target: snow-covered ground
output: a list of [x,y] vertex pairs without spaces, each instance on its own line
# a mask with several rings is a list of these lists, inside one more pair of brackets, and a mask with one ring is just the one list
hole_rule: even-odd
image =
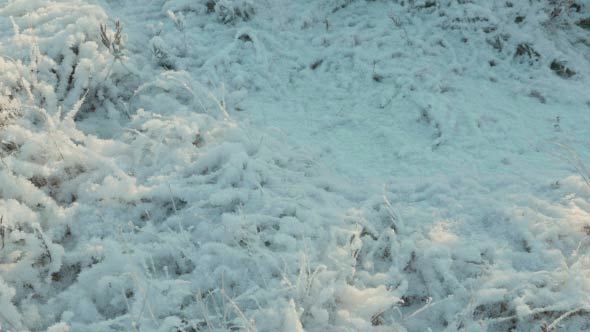
[[382,0],[7,0],[0,5],[0,330],[25,331],[584,331],[590,330],[590,1]]

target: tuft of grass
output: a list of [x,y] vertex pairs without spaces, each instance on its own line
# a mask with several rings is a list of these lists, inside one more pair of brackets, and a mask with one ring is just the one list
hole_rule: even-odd
[[[123,40],[123,28],[121,22],[117,19],[115,22],[115,28],[114,33],[109,33],[106,24],[99,24],[99,30],[102,44],[107,48],[109,52],[113,57],[113,61],[112,61],[104,78],[101,83],[102,86],[110,76],[112,72],[114,63],[118,61],[124,67],[131,72],[133,72],[123,64],[125,50]],[[129,113],[125,114],[129,117]]]
[[576,73],[575,71],[571,69],[566,66],[565,62],[559,61],[555,59],[555,60],[552,61],[550,65],[550,69],[556,73],[559,76],[566,79],[571,77],[575,75]]
[[123,28],[120,21],[116,19],[115,24],[115,29],[114,33],[110,34],[108,33],[106,24],[100,24],[100,35],[102,43],[109,51],[113,57],[117,60],[121,60],[124,55],[124,46],[122,36],[122,32]]
[[535,61],[539,60],[541,56],[540,53],[535,50],[531,44],[527,43],[521,43],[517,45],[516,50],[514,56],[516,58],[520,57],[521,58],[527,58],[529,59],[529,63],[531,64]]

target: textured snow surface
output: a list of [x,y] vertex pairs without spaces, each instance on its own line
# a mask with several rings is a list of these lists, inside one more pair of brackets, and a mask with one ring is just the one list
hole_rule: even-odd
[[[18,331],[590,331],[590,1],[382,0],[125,0],[7,0],[0,5],[0,330]],[[119,43],[116,22],[122,26]]]

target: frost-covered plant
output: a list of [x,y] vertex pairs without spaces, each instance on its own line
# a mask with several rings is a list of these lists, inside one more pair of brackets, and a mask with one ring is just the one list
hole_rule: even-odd
[[182,55],[186,55],[188,48],[186,37],[185,24],[185,20],[184,16],[182,12],[174,13],[173,11],[169,10],[167,12],[168,17],[171,19],[175,26],[177,30],[181,32],[183,36],[182,38],[183,40],[183,46]]
[[[14,97],[18,90],[18,80],[10,80],[9,77],[16,75],[20,75],[19,71],[15,70],[17,65],[11,60],[0,57],[0,128],[6,125],[13,119],[18,116],[22,109],[21,100]],[[14,69],[10,70],[8,68]]]
[[404,38],[406,41],[408,46],[409,46],[413,45],[409,37],[407,30],[401,20],[394,12],[389,12],[389,17],[395,26],[397,28],[402,30]]
[[122,26],[119,20],[115,20],[115,32],[112,34],[108,34],[106,24],[100,24],[100,33],[102,44],[106,47],[116,60],[120,60],[123,56],[123,52],[124,48],[122,37]]
[[169,51],[170,48],[166,42],[160,36],[154,36],[150,42],[152,55],[158,66],[159,66],[167,70],[171,70],[176,68],[176,63],[175,65],[174,57]]
[[[11,76],[19,78],[3,80],[2,90],[15,94],[26,94],[21,98],[11,98],[22,102],[26,100],[26,107],[35,106],[41,107],[51,114],[59,113],[63,110],[71,110],[79,101],[84,100],[77,108],[83,112],[90,112],[100,108],[114,109],[121,108],[120,102],[125,99],[125,87],[130,80],[122,75],[128,75],[129,71],[122,63],[124,51],[123,46],[122,24],[116,23],[114,33],[110,33],[102,22],[106,21],[106,15],[100,7],[73,0],[54,3],[40,3],[38,7],[30,8],[26,1],[15,1],[0,9],[0,16],[11,16],[14,33],[7,44],[0,45],[0,53],[6,66],[10,66],[17,74]],[[0,105],[7,105],[6,101],[0,99]]]
[[[128,71],[132,72],[123,62],[125,58],[125,51],[123,37],[123,28],[120,20],[115,20],[115,30],[111,34],[107,29],[106,24],[100,24],[99,27],[101,42],[107,49],[114,59],[111,62],[100,86],[104,86],[105,81],[109,78],[116,62],[120,63]],[[122,112],[126,114],[127,118],[131,118],[127,109],[127,105],[121,105]],[[94,96],[99,97],[99,94]]]
[[255,12],[254,6],[252,2],[248,0],[217,0],[215,3],[214,10],[216,14],[219,21],[225,24],[229,24],[234,23],[239,20],[248,21],[254,16]]
[[[120,59],[122,52],[121,32],[112,36],[96,28],[107,17],[100,7],[77,1],[44,2],[33,4],[16,0],[0,7],[0,18],[10,17],[14,34],[3,37],[0,48],[0,121],[4,126],[0,132],[0,210],[2,246],[0,253],[0,324],[14,331],[41,330],[50,325],[55,317],[37,312],[40,302],[48,300],[52,291],[71,285],[81,268],[93,263],[66,259],[65,242],[72,243],[73,235],[70,214],[79,196],[78,187],[85,181],[81,175],[93,168],[87,154],[71,141],[83,139],[84,135],[75,128],[74,117],[82,107],[98,108],[121,95],[109,77],[105,78],[109,62],[115,56]],[[99,47],[101,42],[109,42],[108,51]]]

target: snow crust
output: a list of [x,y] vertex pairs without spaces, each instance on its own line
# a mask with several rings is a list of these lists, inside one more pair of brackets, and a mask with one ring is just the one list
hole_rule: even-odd
[[379,0],[263,1],[235,0],[11,0],[0,6],[0,325],[8,331],[584,331],[590,329],[590,94],[590,1]]

